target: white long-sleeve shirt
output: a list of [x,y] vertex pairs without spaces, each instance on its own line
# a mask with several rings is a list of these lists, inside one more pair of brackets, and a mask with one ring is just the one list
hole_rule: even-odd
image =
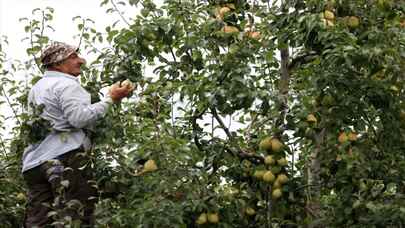
[[28,102],[36,107],[43,105],[44,107],[40,116],[44,119],[49,121],[52,127],[53,131],[42,141],[27,147],[23,155],[23,163],[22,172],[29,170],[40,165],[47,160],[53,159],[63,154],[78,148],[82,146],[87,149],[90,145],[90,141],[82,129],[91,127],[94,123],[104,115],[108,108],[110,102],[105,101],[101,101],[97,103],[91,104],[91,96],[80,84],[78,78],[64,73],[53,71],[46,71],[44,75],[32,88],[29,93]]

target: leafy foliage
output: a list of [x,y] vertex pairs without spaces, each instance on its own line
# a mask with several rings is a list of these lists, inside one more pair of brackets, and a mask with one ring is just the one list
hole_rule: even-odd
[[[100,4],[108,8],[107,13],[119,13],[125,26],[121,28],[114,23],[101,32],[91,27],[92,20],[75,17],[85,49],[98,54],[98,58],[87,67],[81,80],[96,102],[99,98],[99,90],[114,82],[129,79],[139,85],[132,97],[112,107],[97,127],[97,132],[93,137],[92,164],[95,168],[100,196],[96,214],[99,227],[267,227],[275,226],[372,227],[401,227],[405,221],[404,190],[405,112],[403,75],[405,63],[404,2],[391,0],[284,1],[280,4],[268,2],[232,1],[165,1],[159,5],[150,0],[118,2],[105,0]],[[21,134],[21,125],[30,119],[23,110],[15,109],[13,118],[17,125],[11,133],[15,137],[13,141],[3,140],[0,163],[6,172],[0,179],[12,184],[0,188],[0,201],[13,211],[0,206],[0,217],[4,217],[10,227],[22,219],[23,199],[2,197],[24,191],[19,171],[19,158],[27,142]],[[11,80],[13,72],[4,71],[1,75],[4,98],[11,109],[24,104],[29,86],[20,87],[21,82]],[[29,19],[26,31],[36,37],[27,53],[35,56],[48,41],[42,30],[52,18],[53,9],[33,11],[42,13],[43,20]],[[270,179],[263,180],[258,171],[269,171],[278,178],[283,175],[288,179],[284,185]],[[125,6],[140,7],[140,14],[128,19],[119,9]],[[205,213],[219,215],[219,223],[206,221],[203,225],[199,217]],[[155,160],[158,170],[151,172],[142,172],[147,160]],[[264,138],[280,140],[280,149],[274,149],[274,143],[264,146]],[[101,50],[94,46],[97,41],[109,46]],[[23,66],[29,71],[36,63],[31,61]],[[7,61],[0,53],[0,67]],[[264,158],[272,155],[273,162]],[[289,158],[286,166],[282,158]],[[35,79],[39,72],[30,75]],[[6,120],[0,116],[1,124]]]

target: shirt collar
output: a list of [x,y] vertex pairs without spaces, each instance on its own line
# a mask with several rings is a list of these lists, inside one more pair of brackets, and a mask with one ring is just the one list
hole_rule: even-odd
[[73,76],[68,74],[57,71],[45,71],[43,78],[44,77],[63,77],[74,80],[78,82],[79,82],[79,81],[78,77]]

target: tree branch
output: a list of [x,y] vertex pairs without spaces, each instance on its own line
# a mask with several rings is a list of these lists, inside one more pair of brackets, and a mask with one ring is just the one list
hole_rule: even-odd
[[2,147],[3,153],[6,159],[7,160],[8,160],[7,151],[3,140],[0,136],[0,143]]
[[[35,64],[41,73],[44,73],[38,62],[38,60],[35,55],[34,53],[33,55]],[[31,47],[33,50],[34,45],[33,40],[33,32],[31,29],[30,34],[30,41]],[[43,27],[43,24],[42,25]]]
[[[198,134],[196,132],[200,128],[197,123],[197,119],[201,118],[206,111],[207,109],[206,107],[205,109],[200,112],[201,113],[195,113],[191,118],[191,122],[193,130],[194,140],[195,143],[197,147],[200,151],[205,151],[205,150],[202,145],[199,141]],[[195,111],[197,112],[197,110]]]
[[[253,154],[243,150],[237,145],[236,148],[236,152],[235,149],[229,147],[225,147],[225,150],[234,156],[236,156],[240,158],[241,159],[246,159],[256,164],[259,164],[264,162],[264,158],[260,156]],[[228,128],[227,128],[222,120],[218,114],[215,108],[211,108],[211,111],[214,117],[220,125],[231,142],[235,142],[235,144],[236,144],[235,140]]]
[[131,26],[129,22],[127,21],[123,15],[118,9],[117,5],[115,4],[114,0],[111,0],[111,2],[115,10],[120,16],[123,20],[128,26]]
[[[290,75],[288,67],[289,57],[289,50],[288,46],[280,50],[281,54],[281,67],[280,71],[281,75],[279,86],[280,105],[279,109],[280,113],[281,113],[279,117],[276,121],[276,126],[281,129],[284,124],[285,117],[288,111],[288,97],[289,87]],[[282,134],[282,132],[280,132],[276,134]],[[280,135],[277,136],[280,137]]]
[[18,124],[21,126],[21,123],[18,117],[17,113],[13,107],[10,100],[8,96],[5,92],[4,88],[2,87],[0,87],[2,91],[2,93],[3,93],[10,108],[11,108],[15,118]]
[[291,61],[288,65],[288,69],[289,71],[293,70],[300,65],[306,64],[314,60],[318,55],[317,53],[312,51],[312,52],[307,53],[303,55],[297,56],[296,57],[291,59]]
[[228,128],[226,126],[218,114],[216,110],[216,108],[211,108],[211,111],[214,117],[220,125],[221,127],[224,131],[228,138],[232,141],[234,141],[234,139]]

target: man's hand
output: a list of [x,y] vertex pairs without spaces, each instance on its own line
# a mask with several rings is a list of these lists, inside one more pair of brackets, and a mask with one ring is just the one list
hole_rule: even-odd
[[111,86],[109,90],[109,95],[113,101],[114,103],[118,102],[124,98],[129,96],[134,89],[135,89],[135,85],[131,82],[129,80],[125,80],[122,84],[119,82],[116,83]]

